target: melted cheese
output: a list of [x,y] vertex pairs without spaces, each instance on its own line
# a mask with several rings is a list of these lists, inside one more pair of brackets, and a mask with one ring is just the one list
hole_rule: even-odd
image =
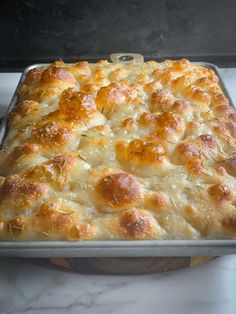
[[221,90],[218,78],[213,71],[193,64],[184,59],[175,61],[137,63],[133,62],[112,64],[103,59],[96,63],[80,62],[70,65],[57,61],[47,67],[30,70],[19,91],[19,103],[9,115],[7,133],[0,156],[1,167],[0,198],[0,240],[42,240],[161,239],[236,238],[236,113]]

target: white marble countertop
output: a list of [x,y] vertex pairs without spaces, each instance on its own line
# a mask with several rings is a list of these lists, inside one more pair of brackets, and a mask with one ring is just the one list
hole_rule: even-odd
[[[31,260],[0,258],[0,314],[14,314],[21,313],[36,314],[40,313],[51,314],[84,314],[122,314],[126,313],[131,314],[156,313],[161,314],[236,314],[236,256],[224,256],[204,265],[192,268],[160,274],[129,276],[115,276],[87,275],[75,274],[58,270],[50,269],[34,264]],[[9,74],[0,72],[0,116],[5,111],[20,75],[16,73]],[[235,104],[236,102],[236,69],[222,69],[221,72]]]

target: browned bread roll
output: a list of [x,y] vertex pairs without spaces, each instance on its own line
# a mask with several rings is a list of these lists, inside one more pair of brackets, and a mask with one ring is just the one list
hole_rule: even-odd
[[19,102],[9,115],[8,130],[0,156],[1,167],[0,194],[0,240],[78,240],[125,239],[129,240],[148,239],[215,239],[236,238],[236,113],[221,89],[218,78],[212,70],[191,63],[184,59],[174,61],[137,63],[133,62],[115,64],[102,60],[94,64],[80,62],[70,65],[57,61],[47,67],[30,70],[19,91]]

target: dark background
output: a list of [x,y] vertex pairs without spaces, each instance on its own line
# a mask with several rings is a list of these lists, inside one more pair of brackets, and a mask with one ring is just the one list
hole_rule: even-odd
[[98,1],[92,0],[81,1],[71,0],[59,0],[55,1],[45,0],[2,0],[0,6],[0,70],[18,69],[32,63],[46,62],[61,58],[67,61],[74,61],[80,59],[90,59],[107,58],[111,52],[140,52],[147,58],[155,58],[160,59],[185,56],[193,60],[214,62],[220,65],[229,66],[236,65],[236,0],[132,0],[128,1],[122,0],[103,0]]

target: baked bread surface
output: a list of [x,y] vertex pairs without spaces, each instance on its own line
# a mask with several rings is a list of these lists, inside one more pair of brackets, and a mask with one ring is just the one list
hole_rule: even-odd
[[8,130],[1,153],[0,208],[0,240],[108,240],[122,239],[129,240],[152,239],[213,239],[236,238],[236,113],[221,89],[218,78],[212,70],[191,63],[185,59],[173,61],[136,63],[132,62],[115,64],[102,60],[94,64],[80,62],[70,65],[57,61],[47,67],[30,69],[19,91],[19,102],[8,117]]

